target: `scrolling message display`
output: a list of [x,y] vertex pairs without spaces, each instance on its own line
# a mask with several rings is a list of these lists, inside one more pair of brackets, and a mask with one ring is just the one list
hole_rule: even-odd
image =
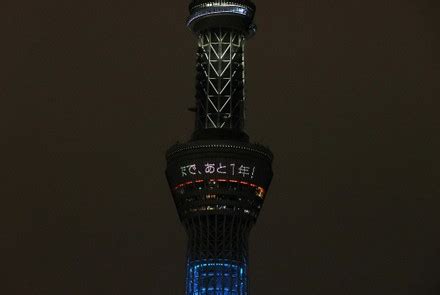
[[174,165],[170,165],[167,170],[168,179],[171,185],[177,185],[189,180],[206,179],[230,179],[251,182],[266,187],[270,183],[271,173],[270,168],[267,164],[254,161],[222,158],[222,159],[217,158],[215,159],[196,159],[192,161],[183,161]]
[[207,162],[198,166],[194,163],[180,167],[181,176],[184,177],[190,175],[210,175],[214,174],[223,175],[229,175],[233,176],[235,175],[243,177],[241,178],[246,178],[253,179],[255,172],[255,166],[237,165],[237,163],[224,164],[220,162],[219,163],[213,162]]

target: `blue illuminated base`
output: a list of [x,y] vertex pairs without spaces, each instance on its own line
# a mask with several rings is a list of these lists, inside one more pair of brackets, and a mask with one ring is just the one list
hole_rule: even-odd
[[192,261],[187,264],[187,272],[186,295],[247,295],[247,271],[246,264],[227,260],[203,260],[201,261]]

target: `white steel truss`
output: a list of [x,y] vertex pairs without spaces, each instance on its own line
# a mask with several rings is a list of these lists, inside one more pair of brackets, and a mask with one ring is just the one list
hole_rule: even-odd
[[198,127],[203,129],[210,128],[235,128],[242,129],[244,114],[244,59],[243,54],[244,40],[244,36],[240,33],[227,29],[210,30],[199,35],[199,46],[197,64],[197,107]]

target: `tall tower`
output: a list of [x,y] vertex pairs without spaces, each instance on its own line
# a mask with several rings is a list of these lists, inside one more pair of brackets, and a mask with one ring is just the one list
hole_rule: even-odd
[[190,14],[187,25],[196,35],[198,39],[196,70],[196,106],[189,109],[195,112],[195,129],[190,140],[186,143],[173,145],[166,153],[167,165],[166,174],[180,219],[188,234],[186,281],[186,295],[249,295],[248,272],[248,238],[250,230],[256,221],[272,178],[272,153],[268,148],[249,142],[249,137],[244,131],[244,41],[255,33],[253,21],[256,6],[249,0],[192,0],[189,6]]

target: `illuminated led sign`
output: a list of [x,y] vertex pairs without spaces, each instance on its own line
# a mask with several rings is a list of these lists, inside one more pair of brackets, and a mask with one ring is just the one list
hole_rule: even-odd
[[259,160],[250,160],[219,158],[210,158],[208,159],[198,159],[177,161],[171,165],[168,166],[167,173],[169,183],[173,187],[185,182],[203,179],[207,180],[212,179],[222,179],[249,182],[267,189],[271,176],[271,170],[268,162]]

